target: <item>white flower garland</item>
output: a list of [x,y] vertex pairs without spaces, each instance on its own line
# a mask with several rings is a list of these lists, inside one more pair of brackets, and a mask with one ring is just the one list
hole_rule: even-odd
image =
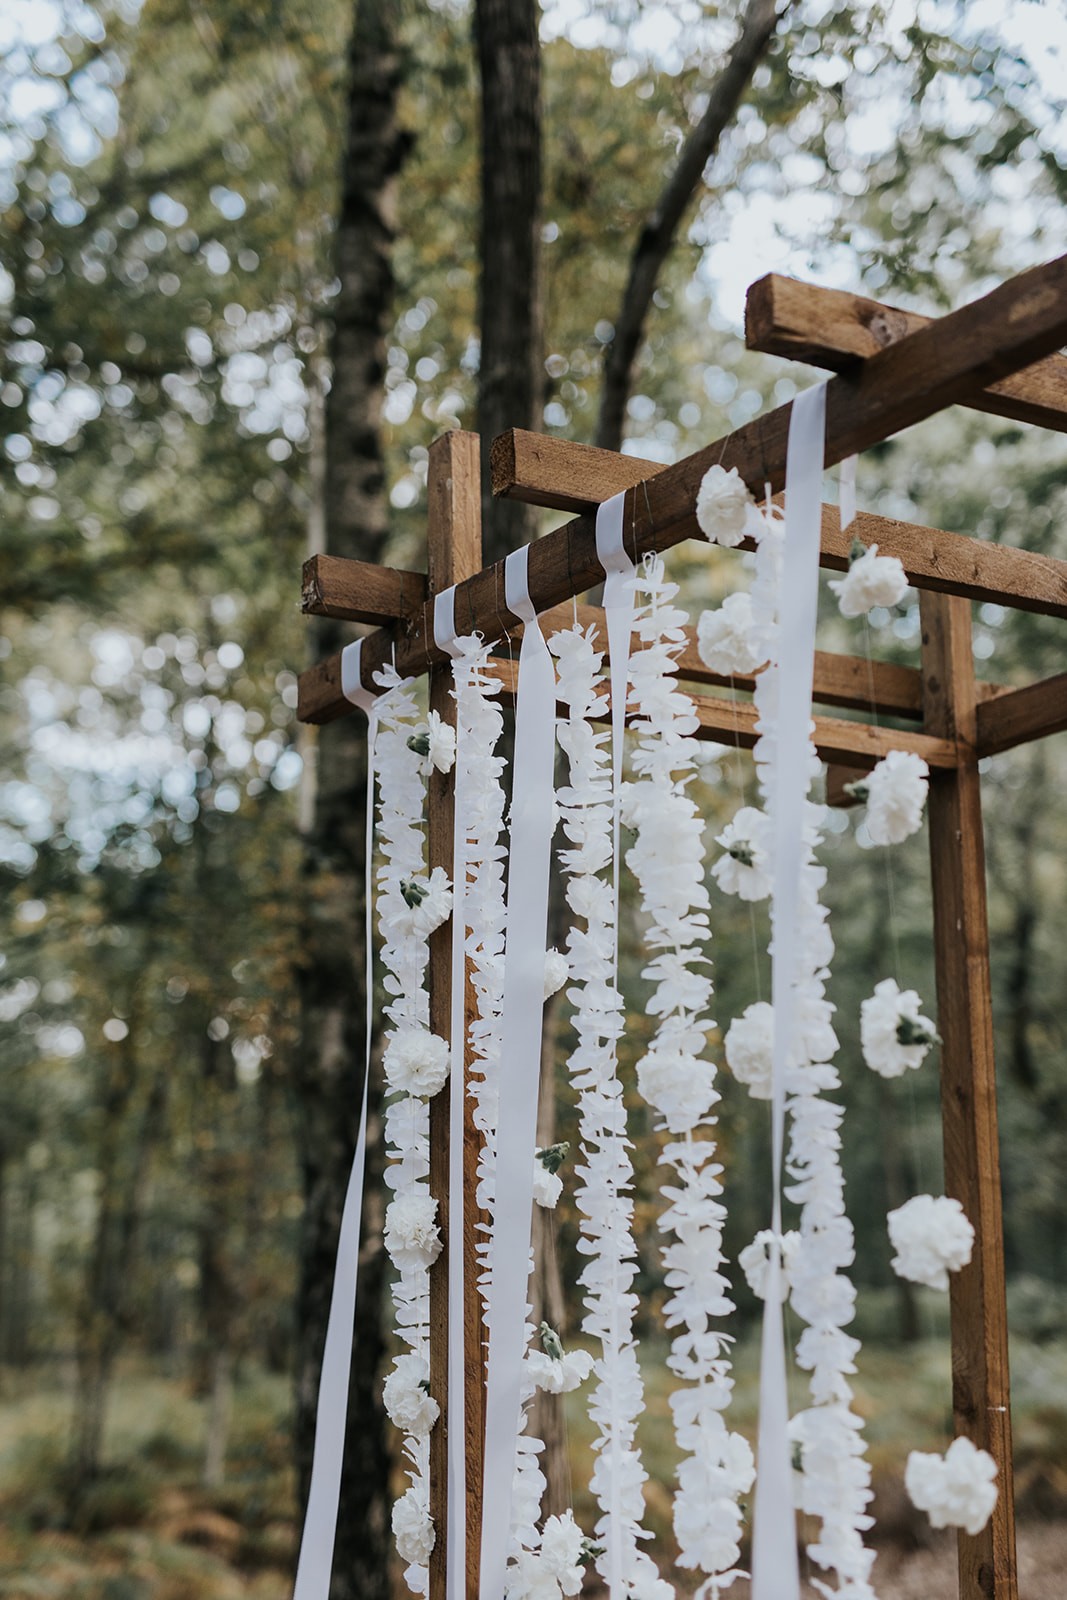
[[[407,1564],[405,1580],[413,1593],[425,1594],[428,1583],[427,1563],[436,1538],[428,1501],[429,1434],[439,1415],[438,1403],[429,1395],[429,1267],[441,1251],[436,1202],[429,1193],[429,1096],[440,1090],[448,1076],[448,1045],[429,1031],[429,997],[424,985],[429,935],[451,912],[451,892],[442,871],[427,876],[424,862],[426,776],[435,757],[429,750],[430,727],[415,725],[419,710],[409,684],[388,668],[378,676],[384,691],[377,703],[379,729],[376,744],[379,798],[378,843],[383,862],[376,872],[387,1022],[384,1062],[388,1089],[394,1093],[385,1110],[385,1136],[390,1155],[384,1179],[393,1196],[386,1213],[384,1243],[399,1277],[393,1290],[397,1332],[410,1351],[397,1357],[385,1384],[384,1398],[389,1417],[402,1432],[411,1485],[393,1508],[392,1525],[400,1556]],[[434,742],[437,762],[445,758],[440,737]]]
[[[801,1207],[799,1237],[789,1265],[792,1306],[808,1325],[797,1344],[797,1363],[811,1373],[812,1406],[794,1419],[792,1429],[802,1455],[801,1508],[821,1521],[819,1539],[808,1548],[811,1559],[837,1576],[838,1590],[854,1600],[874,1600],[869,1578],[874,1556],[862,1540],[872,1521],[865,1509],[871,1498],[870,1473],[848,1382],[860,1344],[843,1331],[854,1315],[855,1291],[845,1271],[854,1259],[854,1231],[845,1211],[840,1152],[841,1107],[821,1097],[841,1085],[830,1059],[838,1047],[824,986],[834,946],[819,896],[827,874],[814,858],[826,809],[807,800],[796,943],[801,955],[796,974],[796,1035],[787,1083],[790,1130],[787,1169],[792,1181],[785,1194]],[[754,648],[773,662],[756,680],[755,697],[760,735],[754,754],[765,804],[773,794],[778,742],[774,731],[778,704],[777,632],[783,523],[769,507],[757,538],[757,569],[753,590]],[[811,780],[820,770],[813,744],[808,764]],[[814,1580],[821,1594],[833,1593],[825,1583]],[[759,835],[749,819],[744,832]]]
[[639,1088],[675,1139],[665,1147],[660,1162],[675,1168],[676,1182],[663,1190],[668,1203],[659,1227],[675,1238],[664,1248],[665,1281],[672,1294],[665,1307],[666,1326],[676,1330],[667,1364],[684,1385],[670,1397],[676,1435],[681,1453],[673,1517],[681,1567],[699,1569],[708,1577],[699,1592],[714,1598],[738,1576],[742,1514],[738,1500],[755,1480],[752,1450],[742,1435],[729,1432],[723,1417],[734,1387],[727,1352],[732,1340],[710,1324],[734,1310],[724,1269],[722,1233],[726,1215],[713,1137],[693,1138],[697,1129],[714,1127],[715,1066],[705,1055],[712,987],[704,945],[709,935],[702,838],[703,818],[685,790],[696,765],[696,718],[691,698],[676,687],[676,658],[684,640],[685,615],[672,605],[678,586],[665,581],[662,559],[647,557],[634,585],[645,600],[635,616],[635,629],[644,646],[633,655],[631,673],[639,739],[632,765],[640,780],[626,789],[625,815],[637,834],[627,858],[641,889],[642,905],[650,921],[645,941],[655,953],[642,975],[656,984],[646,1009],[659,1020],[655,1036],[637,1068]]
[[908,583],[902,564],[897,557],[879,556],[877,543],[867,548],[859,539],[854,539],[850,550],[849,567],[844,578],[830,581],[829,587],[837,596],[841,615],[847,618],[859,617],[877,606],[889,608],[899,603],[907,591]]
[[612,765],[607,733],[595,731],[589,719],[606,713],[601,654],[594,649],[591,631],[578,627],[554,635],[548,643],[557,660],[559,698],[569,711],[558,727],[558,740],[569,761],[569,784],[557,793],[567,846],[560,854],[567,877],[567,900],[576,918],[568,936],[576,1044],[569,1063],[578,1095],[580,1150],[576,1171],[576,1200],[583,1219],[579,1249],[589,1260],[580,1277],[585,1299],[584,1331],[600,1344],[588,1414],[599,1429],[591,1488],[599,1507],[597,1571],[608,1582],[613,1549],[618,1555],[623,1596],[663,1600],[673,1592],[661,1583],[649,1557],[641,1550],[644,1470],[635,1443],[636,1422],[643,1408],[643,1387],[631,1325],[638,1302],[632,1288],[637,1253],[632,1236],[632,1174],[621,1085],[616,1072],[616,1046],[626,1026],[623,1001],[614,981],[615,910],[611,883],[602,876],[613,860]]

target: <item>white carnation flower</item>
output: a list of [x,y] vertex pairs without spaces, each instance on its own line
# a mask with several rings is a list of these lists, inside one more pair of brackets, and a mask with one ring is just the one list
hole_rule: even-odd
[[639,1060],[637,1068],[638,1089],[643,1098],[664,1116],[671,1132],[680,1133],[692,1129],[707,1112],[717,1097],[714,1087],[714,1068],[711,1063],[697,1058],[689,1051],[676,1047],[668,1040],[660,1041]]
[[428,1391],[429,1373],[428,1361],[421,1355],[412,1353],[397,1357],[384,1385],[383,1396],[386,1411],[394,1425],[404,1433],[421,1439],[428,1435],[439,1416],[439,1407]]
[[[760,1299],[765,1299],[770,1266],[770,1251],[775,1242],[776,1236],[772,1230],[761,1230],[754,1239],[738,1256],[738,1261],[753,1293]],[[792,1288],[791,1269],[801,1243],[801,1235],[793,1230],[777,1237],[781,1250],[781,1296],[784,1301]]]
[[585,1351],[564,1352],[558,1355],[532,1349],[527,1352],[525,1363],[528,1378],[538,1389],[551,1394],[569,1393],[578,1388],[591,1373],[594,1363],[592,1355]]
[[401,882],[400,889],[405,909],[397,917],[398,930],[411,937],[426,938],[445,922],[451,914],[453,902],[452,890],[446,873],[439,866],[427,877],[414,876]]
[[717,464],[709,468],[701,481],[696,502],[696,516],[699,527],[709,541],[728,547],[735,547],[743,539],[751,498],[748,489],[735,468],[727,470]]
[[421,725],[407,741],[408,747],[424,758],[423,772],[426,776],[435,769],[442,773],[448,773],[454,765],[456,749],[456,729],[443,720],[438,712],[430,711],[426,724]]
[[426,1566],[435,1544],[435,1532],[429,1512],[427,1483],[419,1479],[394,1504],[392,1514],[392,1526],[401,1559],[415,1566]]
[[725,1036],[724,1047],[727,1063],[736,1078],[747,1087],[753,1098],[767,1100],[772,1099],[774,1015],[771,1003],[760,1001],[748,1006],[742,1016],[733,1020]]
[[712,866],[712,873],[723,892],[737,894],[742,900],[757,901],[765,898],[771,893],[772,883],[770,868],[770,820],[767,814],[753,807],[742,806],[716,841],[726,853]]
[[554,1209],[562,1193],[563,1187],[562,1180],[555,1171],[547,1169],[539,1158],[535,1158],[534,1169],[533,1198],[536,1203],[546,1209]]
[[877,983],[873,995],[861,1004],[861,1044],[865,1062],[874,1071],[886,1078],[900,1077],[908,1068],[919,1068],[931,1045],[939,1040],[934,1024],[920,1013],[921,1001],[916,990],[901,991],[893,978]]
[[563,1516],[551,1516],[545,1523],[540,1550],[541,1563],[557,1580],[564,1595],[573,1595],[579,1593],[583,1577],[583,1534],[568,1510]]
[[865,778],[850,787],[853,794],[866,801],[866,823],[872,841],[879,845],[898,843],[916,832],[920,826],[928,788],[928,765],[921,757],[911,752],[891,751]]
[[752,600],[747,592],[739,591],[729,595],[719,608],[706,610],[698,617],[697,642],[700,659],[710,671],[723,676],[744,676],[753,674],[762,661],[752,646],[753,623]]
[[877,544],[864,548],[857,539],[853,545],[848,572],[843,578],[830,581],[830,586],[837,596],[841,614],[848,619],[864,615],[876,606],[892,607],[901,600],[908,587],[907,579],[899,558],[879,556]]
[[386,1213],[384,1240],[388,1252],[395,1265],[402,1270],[412,1268],[428,1268],[440,1254],[442,1243],[437,1225],[437,1200],[424,1191],[398,1195],[390,1204]]
[[953,1198],[918,1195],[887,1216],[889,1236],[896,1253],[891,1264],[900,1277],[936,1289],[948,1289],[948,1271],[957,1271],[971,1261],[974,1238],[974,1230],[959,1201]]
[[450,1049],[446,1041],[426,1028],[416,1025],[405,1025],[397,1029],[388,1039],[383,1056],[383,1070],[390,1090],[407,1093],[419,1098],[431,1097],[441,1089],[448,1078],[450,1066]]
[[544,985],[544,998],[546,1002],[567,983],[570,973],[567,956],[554,947],[546,951]]
[[986,1526],[997,1500],[996,1463],[989,1453],[978,1448],[967,1437],[957,1437],[943,1457],[930,1453],[911,1451],[906,1464],[905,1484],[909,1497],[918,1509],[927,1512],[933,1528],[958,1527],[974,1537]]

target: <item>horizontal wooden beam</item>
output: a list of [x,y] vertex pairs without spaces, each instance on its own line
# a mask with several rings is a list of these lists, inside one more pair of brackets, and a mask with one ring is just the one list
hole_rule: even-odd
[[[874,355],[855,375],[833,377],[827,384],[825,461],[828,466],[859,452],[1067,343],[1067,261],[1065,257],[1014,278],[990,294]],[[755,495],[783,488],[791,405],[785,405],[747,424],[628,491],[623,522],[636,554],[665,550],[698,533],[694,504],[701,480],[712,463],[734,468]],[[529,546],[528,576],[531,600],[540,612],[584,592],[602,579],[592,517],[579,517]],[[428,604],[406,621],[368,636],[362,652],[363,682],[372,689],[376,673],[392,659],[403,675],[417,675],[445,657],[433,642],[433,610]],[[502,561],[458,585],[455,612],[491,640],[514,628],[518,620],[506,605]],[[322,722],[347,712],[346,702],[337,698],[341,665],[338,657],[302,677],[298,714],[303,721]],[[826,551],[825,524],[823,565],[846,567],[848,539],[838,532],[835,547]],[[978,580],[967,579],[970,592],[993,598]],[[1058,599],[1067,615],[1067,576]],[[937,586],[961,592],[939,573]]]
[[[842,571],[847,565],[849,543],[854,532],[869,545],[877,544],[881,553],[899,556],[914,586],[943,591],[1054,615],[1067,616],[1067,561],[865,512],[860,513],[845,539],[841,536],[838,509],[831,505],[823,505],[822,565]],[[539,504],[555,504],[546,491],[555,473],[568,485],[571,504],[586,511],[629,487],[635,458],[534,434],[516,432],[505,437],[510,447],[495,457],[493,486],[495,494]],[[583,506],[576,501],[579,479],[574,451],[580,452],[582,489],[586,498]],[[668,470],[658,463],[646,463],[651,476]]]
[[[746,305],[746,343],[749,348],[798,360],[841,373],[928,325],[933,319],[849,292],[821,287],[771,273],[749,287]],[[966,398],[963,403],[972,409],[1067,432],[1067,356],[1056,353]]]
[[317,554],[303,564],[301,609],[306,613],[371,624],[388,624],[419,609],[427,602],[427,579],[425,574],[386,567],[349,558]]
[[[918,753],[931,767],[950,768],[957,764],[957,747],[955,741],[931,737],[908,730],[880,728],[867,723],[839,718],[815,717],[814,740],[820,758],[856,772],[869,770],[893,749]],[[757,710],[751,702],[700,693],[691,698],[699,721],[695,737],[731,747],[749,749],[757,742]],[[489,670],[502,683],[505,699],[513,699],[517,681],[517,662],[491,659]],[[604,712],[595,720],[610,721],[610,695]]]
[[979,756],[988,756],[1067,729],[1067,672],[1020,688],[1003,690],[995,696],[977,705],[977,747]]
[[490,454],[492,494],[540,506],[580,514],[665,470],[663,463],[526,430],[513,428],[493,441]]

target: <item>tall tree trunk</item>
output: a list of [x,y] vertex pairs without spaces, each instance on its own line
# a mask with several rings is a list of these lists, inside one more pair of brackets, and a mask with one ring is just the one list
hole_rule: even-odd
[[756,68],[770,46],[779,18],[779,0],[749,0],[739,35],[722,70],[710,88],[706,108],[683,145],[676,164],[653,211],[642,228],[631,257],[629,273],[611,342],[606,351],[596,438],[598,446],[617,451],[622,446],[626,408],[633,381],[633,374],[654,292],[680,226],[696,195],[707,164],[717,150],[722,133],[732,123]]
[[167,1075],[159,1071],[150,1085],[138,1125],[129,1111],[137,1086],[136,1030],[132,1016],[130,1033],[122,1045],[104,1102],[104,1144],[99,1166],[101,1177],[100,1206],[80,1316],[70,1460],[72,1509],[76,1510],[81,1495],[101,1470],[107,1397],[114,1366],[128,1322],[138,1236],[145,1205],[152,1157],[162,1135],[167,1101]]
[[510,427],[533,429],[541,424],[543,392],[543,314],[541,284],[542,161],[539,14],[538,0],[475,0],[474,23],[481,89],[482,160],[481,165],[481,243],[479,299],[480,359],[478,383],[477,428],[482,437],[482,518],[484,559],[494,562],[535,536],[537,509],[516,502],[492,499],[489,451],[492,439]]
[[[296,1452],[301,1497],[306,1500],[313,1449],[316,1404],[341,1213],[354,1151],[364,1041],[364,803],[366,752],[364,720],[355,714],[320,730],[312,796],[308,795],[304,896],[307,911],[300,984],[303,1043],[294,1070],[306,1202],[297,1311]],[[332,345],[332,381],[325,412],[324,532],[330,553],[376,561],[385,553],[389,511],[380,430],[387,342],[394,298],[393,253],[397,180],[410,140],[399,123],[398,103],[406,66],[398,35],[401,8],[396,0],[356,0],[349,63],[346,135],[337,236],[338,291]],[[381,1181],[380,1121],[374,1104],[368,1128],[367,1192],[353,1371],[349,1397],[344,1472],[335,1549],[332,1600],[388,1600],[389,1463],[381,1396],[383,1261],[379,1196]],[[315,629],[315,651],[320,657],[337,649],[344,639],[338,625],[325,622]]]

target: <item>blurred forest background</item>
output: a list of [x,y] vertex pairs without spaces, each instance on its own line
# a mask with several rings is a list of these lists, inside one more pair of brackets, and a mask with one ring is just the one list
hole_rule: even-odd
[[[360,1029],[361,719],[313,735],[295,725],[296,672],[342,633],[299,617],[299,563],[315,549],[420,567],[428,443],[444,429],[527,426],[668,461],[791,396],[812,374],[744,351],[739,325],[744,285],[775,269],[938,312],[1067,247],[1066,25],[1055,3],[773,0],[476,0],[6,1],[0,7],[0,743],[0,1595],[90,1600],[214,1600],[289,1593],[339,1209],[352,1148]],[[994,760],[985,780],[1020,1499],[1025,1539],[1052,1538],[1067,1512],[1067,1123],[1064,746],[1062,738]],[[908,1447],[944,1447],[951,1426],[945,1299],[912,1292],[890,1274],[885,1210],[941,1183],[936,1065],[889,1084],[866,1072],[858,1053],[858,1004],[888,974],[934,1002],[926,839],[874,853],[850,814],[836,813],[829,845],[849,1178],[865,1353],[860,1379],[891,1562],[927,1538],[904,1506],[900,1480]],[[886,513],[1067,557],[1067,445],[1057,436],[956,410],[863,458],[860,504]],[[392,1449],[377,1400],[386,1289],[371,1204],[334,1600],[384,1600],[393,1581],[385,1537]],[[669,1434],[661,1364],[653,1139],[635,1109],[652,1519],[669,1564]],[[734,1255],[765,1222],[765,1111],[727,1086],[722,1119]],[[1058,623],[983,605],[975,618],[980,673],[1021,683],[1063,666]],[[746,908],[716,898],[716,1008],[723,1027],[763,987]],[[917,662],[917,602],[863,624],[824,619],[824,645]],[[686,547],[669,561],[694,614],[737,578],[729,558]],[[486,553],[494,559],[550,522],[520,506],[486,507]],[[725,754],[704,773],[708,819],[722,824],[752,774]],[[936,1541],[892,1592],[933,1598],[953,1561]],[[553,1013],[556,1129],[568,1138],[567,1016]],[[743,1418],[753,1419],[752,1298],[739,1286]],[[564,1201],[555,1257],[564,1282],[575,1279],[574,1217]],[[581,1512],[588,1438],[572,1414],[569,1459]],[[631,918],[623,955],[640,1029],[639,954]],[[566,1321],[548,1249],[540,1287],[554,1319]],[[565,1455],[554,1445],[552,1495],[568,1493]]]

